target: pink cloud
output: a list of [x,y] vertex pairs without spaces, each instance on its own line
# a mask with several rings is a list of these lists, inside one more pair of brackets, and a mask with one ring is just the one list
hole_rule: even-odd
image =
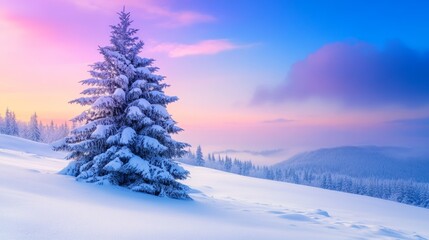
[[182,26],[191,25],[197,23],[214,21],[216,19],[212,16],[192,11],[173,11],[170,9],[154,4],[141,4],[141,3],[137,6],[148,13],[152,14],[156,17],[166,18],[167,20],[161,23],[161,25],[168,27]]
[[168,43],[160,44],[151,49],[151,51],[156,52],[163,52],[167,53],[171,57],[181,57],[195,55],[211,55],[216,54],[221,52],[235,49],[244,47],[230,42],[229,40],[223,39],[218,39],[216,40],[206,40],[191,44]]
[[166,27],[174,27],[185,26],[203,22],[210,22],[216,20],[213,16],[206,14],[201,13],[194,11],[185,11],[173,10],[167,6],[169,1],[140,0],[115,1],[95,0],[66,0],[78,6],[86,9],[99,10],[106,9],[119,11],[123,6],[127,7],[136,8],[144,12],[141,17],[158,20],[160,25]]
[[[27,18],[12,14],[0,13],[0,20],[3,24],[8,26],[16,32],[20,31],[28,34],[28,36],[39,38],[52,38],[56,36],[55,31],[49,27],[45,24],[37,20]],[[4,34],[6,33],[2,32]]]
[[[31,16],[25,16],[20,14],[10,13],[0,13],[0,51],[17,52],[13,55],[20,54],[24,55],[25,50],[29,55],[44,52],[43,56],[38,56],[39,62],[43,59],[50,61],[49,57],[56,58],[61,56],[63,61],[85,61],[91,57],[96,51],[96,45],[92,39],[88,40],[83,38],[80,33],[83,31],[77,31],[71,26],[61,28],[61,24],[54,21],[50,22],[49,19],[45,19]],[[7,61],[4,59],[0,58],[0,62]]]

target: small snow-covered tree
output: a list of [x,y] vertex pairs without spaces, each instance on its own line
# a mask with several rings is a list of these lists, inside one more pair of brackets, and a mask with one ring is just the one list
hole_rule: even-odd
[[5,117],[4,122],[4,133],[10,135],[17,136],[19,132],[18,125],[16,120],[15,113],[11,111],[8,109],[6,109]]
[[224,170],[230,172],[232,168],[232,162],[231,157],[230,159],[227,155],[225,158],[225,161],[223,162],[224,168]]
[[90,72],[91,78],[80,82],[89,87],[80,94],[85,96],[70,102],[90,107],[73,119],[79,126],[71,131],[70,135],[54,145],[54,149],[71,151],[67,158],[74,160],[62,172],[87,182],[108,183],[127,187],[133,190],[161,196],[166,196],[174,198],[188,198],[187,191],[188,187],[176,181],[187,178],[189,172],[182,168],[173,158],[182,156],[189,145],[172,139],[171,134],[177,133],[181,130],[166,109],[167,104],[177,101],[179,98],[165,95],[164,90],[168,85],[162,82],[164,77],[154,73],[159,69],[153,66],[154,59],[143,58],[138,56],[144,44],[136,35],[138,30],[130,27],[130,14],[123,10],[119,14],[120,23],[112,26],[110,46],[98,48],[104,60],[93,64]]
[[62,123],[58,129],[58,134],[60,138],[62,138],[68,135],[68,134],[70,130],[68,125],[67,122],[64,122],[63,125]]
[[28,137],[30,140],[37,141],[41,141],[41,132],[39,126],[37,115],[35,112],[31,117],[28,126]]
[[1,114],[0,115],[0,134],[4,133],[4,120]]
[[18,123],[17,121],[18,127],[18,136],[22,138],[29,139],[30,139],[29,136],[29,130],[28,132],[29,123],[20,121]]
[[203,155],[202,151],[201,146],[198,146],[196,152],[196,165],[200,166],[204,166],[205,162],[204,158],[203,160]]

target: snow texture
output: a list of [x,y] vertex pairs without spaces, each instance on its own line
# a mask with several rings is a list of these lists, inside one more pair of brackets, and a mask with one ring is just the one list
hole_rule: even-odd
[[148,162],[137,156],[133,156],[133,157],[129,159],[128,163],[124,165],[124,169],[132,169],[133,171],[134,172],[146,177],[149,177],[150,173],[149,171],[150,169]]
[[115,159],[111,161],[103,167],[104,170],[112,172],[118,171],[122,166],[123,165],[122,161],[118,158],[115,158]]
[[144,117],[144,115],[141,110],[137,107],[136,106],[131,106],[128,110],[128,112],[127,117],[131,120],[138,120]]
[[[190,194],[194,201],[183,201],[146,195],[109,185],[102,186],[78,183],[69,176],[55,174],[66,165],[67,161],[52,157],[59,154],[50,150],[48,145],[32,142],[9,136],[0,135],[0,239],[38,240],[43,239],[171,239],[179,240],[192,239],[216,240],[221,239],[252,239],[256,240],[315,239],[429,239],[429,210],[385,200],[293,184],[246,177],[201,167],[185,166],[192,174],[192,178],[182,181],[193,189]],[[150,192],[154,185],[134,185],[132,190]]]
[[92,132],[91,137],[94,138],[105,138],[109,133],[112,127],[112,125],[97,125],[95,130]]
[[124,145],[128,145],[133,143],[133,141],[137,135],[134,129],[130,127],[126,127],[128,128],[123,129],[122,134],[121,132],[120,144]]

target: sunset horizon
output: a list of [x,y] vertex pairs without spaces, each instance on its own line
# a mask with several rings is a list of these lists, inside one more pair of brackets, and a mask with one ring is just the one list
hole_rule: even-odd
[[[302,1],[274,1],[270,4],[243,4],[237,0],[224,8],[212,1],[202,2],[191,1],[187,4],[179,4],[172,1],[115,1],[111,2],[67,0],[57,1],[39,0],[24,4],[19,1],[3,1],[0,13],[0,48],[3,53],[0,57],[2,78],[0,85],[0,113],[3,117],[6,107],[15,112],[17,119],[27,122],[35,111],[43,123],[53,122],[60,124],[68,121],[85,108],[67,102],[76,98],[83,89],[79,81],[89,78],[90,65],[101,59],[97,47],[107,45],[110,32],[109,25],[114,24],[118,12],[124,7],[134,18],[133,26],[139,29],[138,35],[145,44],[141,55],[155,59],[155,64],[170,86],[165,93],[178,96],[180,100],[168,106],[168,110],[185,131],[176,136],[195,147],[201,145],[206,153],[234,150],[235,155],[264,164],[273,164],[299,152],[320,148],[350,145],[372,145],[408,147],[422,149],[429,147],[428,135],[429,127],[428,65],[429,33],[421,27],[427,17],[417,3],[408,5],[392,2],[387,9],[382,1],[378,3],[364,2],[355,4],[356,11],[345,18],[343,14],[351,5],[337,2],[332,9],[322,3],[313,3],[312,7]],[[398,20],[395,13],[403,8],[409,9],[407,17]],[[247,154],[250,150],[258,152],[281,150],[267,156]],[[384,13],[383,21],[378,21],[378,10]],[[389,21],[396,21],[395,27],[383,23]],[[357,10],[361,11],[366,17],[362,20]],[[323,10],[330,16],[322,19]],[[411,25],[418,31],[410,31]]]

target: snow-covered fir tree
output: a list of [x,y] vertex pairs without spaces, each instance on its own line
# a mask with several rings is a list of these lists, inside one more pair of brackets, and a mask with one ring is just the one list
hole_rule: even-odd
[[111,45],[98,48],[104,60],[93,64],[90,72],[91,78],[80,82],[89,87],[81,93],[83,97],[70,101],[90,108],[74,118],[72,122],[78,122],[80,126],[72,130],[70,135],[54,145],[54,149],[71,151],[67,158],[74,160],[62,172],[87,182],[108,183],[127,187],[133,190],[160,196],[166,196],[174,198],[188,198],[187,191],[188,187],[176,181],[186,178],[190,174],[172,159],[181,156],[186,153],[184,149],[190,145],[172,139],[171,135],[181,131],[166,109],[167,104],[177,101],[179,98],[165,95],[164,90],[168,85],[163,83],[164,77],[156,74],[158,68],[153,66],[154,59],[143,58],[139,56],[144,43],[136,36],[138,30],[130,27],[130,14],[124,10],[119,13],[120,23],[111,27]]
[[19,132],[18,125],[17,121],[16,120],[15,113],[11,111],[8,109],[6,109],[4,121],[4,124],[3,133],[9,135],[17,136]]
[[226,171],[230,172],[232,168],[232,159],[227,156],[226,156],[224,161],[223,164],[224,162],[224,167]]
[[28,126],[27,134],[29,139],[35,141],[41,141],[41,132],[39,126],[38,118],[36,113],[34,113],[31,117]]
[[1,114],[0,115],[0,134],[2,134],[4,130],[4,120]]
[[204,160],[202,151],[201,146],[198,146],[196,152],[196,164],[199,166],[204,166],[205,164],[205,160]]
[[52,121],[46,125],[41,122],[37,122],[38,118],[37,114],[32,115],[29,122],[20,121],[16,120],[16,116],[14,112],[10,109],[6,109],[5,116],[4,118],[0,113],[0,134],[4,134],[18,136],[27,139],[40,142],[51,143],[67,136],[69,132],[69,128],[67,123],[59,125],[56,124]]
[[46,125],[39,123],[39,124],[41,131],[41,141],[47,143],[51,143],[65,137],[69,134],[69,128],[67,123],[66,122],[60,125],[59,126],[52,121],[50,121],[50,123]]

